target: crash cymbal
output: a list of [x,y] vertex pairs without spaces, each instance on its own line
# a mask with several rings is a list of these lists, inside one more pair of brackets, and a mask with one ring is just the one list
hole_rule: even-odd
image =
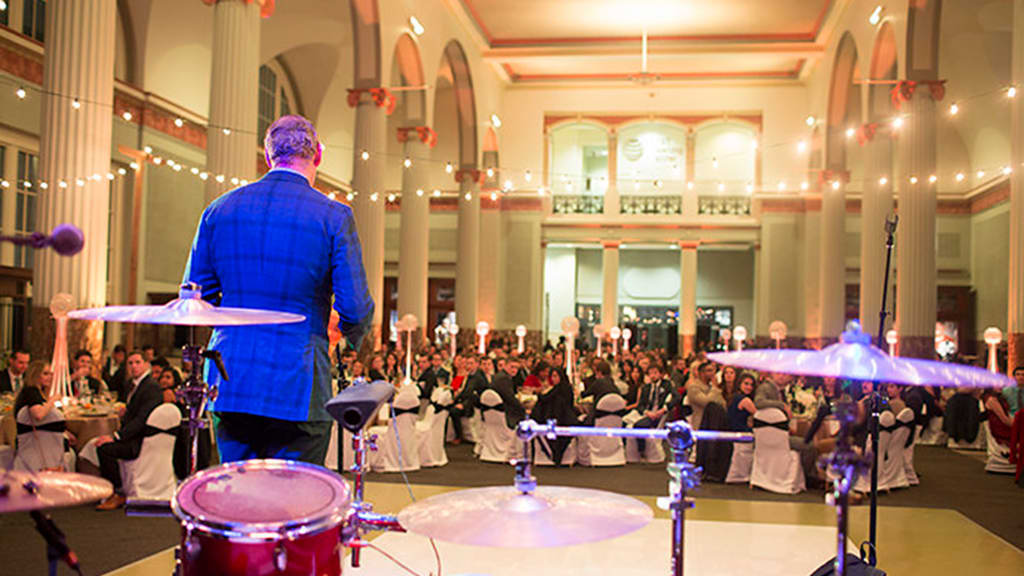
[[295,323],[305,321],[305,316],[298,314],[267,310],[219,307],[213,305],[201,299],[200,289],[182,286],[179,298],[164,305],[115,306],[77,310],[69,313],[68,317],[77,319],[135,323],[192,326],[230,326]]
[[821,350],[792,350],[759,349],[708,354],[708,359],[718,363],[765,372],[774,372],[830,378],[892,383],[919,386],[947,386],[993,388],[1013,385],[1014,381],[1002,375],[971,366],[918,359],[892,357],[873,345],[869,336],[852,324],[840,337],[840,341]]
[[400,524],[409,532],[457,544],[494,547],[525,548],[566,546],[614,538],[637,530],[648,524],[654,515],[650,508],[634,498],[597,490],[562,487],[538,487],[532,494],[524,494],[515,488],[503,486],[463,490],[438,495],[409,506],[398,515]]
[[90,475],[58,472],[33,472],[12,470],[0,473],[0,513],[17,512],[71,506],[97,501],[110,496],[114,492],[110,482],[102,478]]

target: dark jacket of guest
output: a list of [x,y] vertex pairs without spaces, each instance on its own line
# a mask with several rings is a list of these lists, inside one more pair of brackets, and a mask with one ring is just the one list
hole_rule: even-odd
[[163,403],[163,396],[158,384],[148,374],[138,385],[127,405],[121,428],[115,435],[115,441],[131,447],[133,454],[132,458],[137,457],[145,436],[146,422],[151,412],[157,407]]
[[423,371],[417,380],[418,386],[420,390],[420,398],[425,399],[430,399],[433,391],[438,382],[437,375],[432,367]]
[[586,425],[592,426],[596,417],[596,409],[598,404],[603,397],[610,394],[620,394],[619,390],[609,377],[595,377],[585,389],[582,396],[593,396],[593,409],[586,419]]
[[484,373],[479,369],[466,377],[460,388],[454,400],[454,404],[462,404],[465,409],[471,414],[473,408],[477,406],[480,393],[488,386],[488,382]]
[[[703,469],[703,476],[706,481],[717,482],[724,482],[730,466],[733,447],[731,442],[719,442],[702,440],[697,442],[697,465]],[[719,403],[711,402],[705,407],[701,422],[701,430],[717,430],[722,431],[730,429],[726,410]]]
[[656,410],[668,404],[672,391],[671,381],[663,379],[656,383],[644,384],[640,389],[637,395],[637,411],[642,414],[647,411]]
[[525,410],[516,396],[515,390],[514,377],[509,375],[503,371],[494,374],[491,382],[486,385],[484,389],[491,389],[498,393],[502,400],[507,425],[511,428],[515,428],[526,416]]
[[118,368],[113,375],[108,375],[109,373],[104,370],[104,380],[106,383],[109,391],[117,397],[117,401],[122,402],[126,402],[127,397],[126,374],[125,364],[123,362]]

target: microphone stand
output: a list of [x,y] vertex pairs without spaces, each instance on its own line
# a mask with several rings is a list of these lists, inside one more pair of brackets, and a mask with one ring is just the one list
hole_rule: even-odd
[[[878,389],[881,383],[877,383],[872,389],[870,431],[872,450],[872,463],[870,477],[870,503],[869,522],[868,563],[872,566],[877,566],[877,513],[879,446],[879,420],[881,407],[880,394]],[[894,242],[894,237],[898,222],[898,215],[893,214],[891,218],[887,218],[885,223],[886,241],[886,259],[877,337],[876,344],[880,349],[885,349],[884,345],[885,323],[888,315],[887,306],[889,279]]]

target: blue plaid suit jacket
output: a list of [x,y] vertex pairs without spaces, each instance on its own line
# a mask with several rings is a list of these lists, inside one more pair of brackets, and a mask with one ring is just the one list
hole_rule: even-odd
[[339,326],[349,342],[357,346],[371,319],[374,305],[367,286],[360,248],[351,209],[311,188],[304,177],[291,171],[273,170],[258,181],[225,194],[207,206],[196,232],[184,278],[201,286],[204,299],[223,306],[274,310],[304,314],[306,321],[293,324],[215,328],[208,347],[222,354],[230,380],[222,381],[217,371],[207,366],[207,381],[220,387],[212,410],[244,413],[292,421],[323,421],[331,419],[322,405],[331,395],[327,332],[332,294],[340,319]]

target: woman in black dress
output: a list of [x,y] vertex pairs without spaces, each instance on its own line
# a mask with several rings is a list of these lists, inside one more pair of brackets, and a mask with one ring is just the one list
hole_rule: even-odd
[[[578,424],[573,392],[566,374],[561,368],[550,368],[541,362],[534,368],[535,373],[549,372],[548,379],[537,393],[537,401],[530,415],[531,420],[541,423],[545,423],[549,420],[555,420],[558,426],[569,426]],[[565,437],[559,437],[553,440],[547,440],[551,453],[548,455],[556,466],[560,466],[565,451],[572,439]],[[542,443],[535,441],[534,446],[543,449]]]

